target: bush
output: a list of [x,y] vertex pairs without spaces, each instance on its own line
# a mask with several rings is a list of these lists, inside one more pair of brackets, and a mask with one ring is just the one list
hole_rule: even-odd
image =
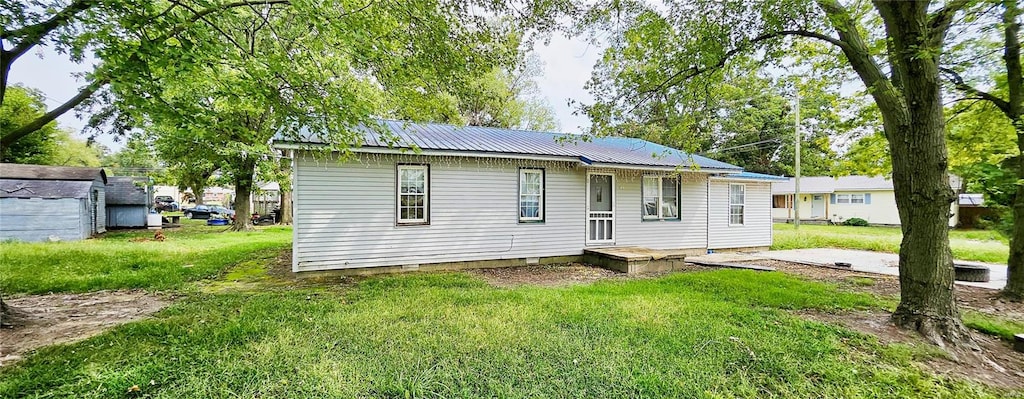
[[849,226],[868,226],[869,224],[865,219],[859,218],[854,217],[854,218],[847,219],[847,220],[843,222],[844,225]]

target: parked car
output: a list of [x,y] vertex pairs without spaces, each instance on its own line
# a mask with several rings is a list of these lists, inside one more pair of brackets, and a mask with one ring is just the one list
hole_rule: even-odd
[[209,219],[213,215],[218,215],[233,219],[236,211],[220,206],[215,206],[199,205],[197,206],[183,211],[186,218],[193,219]]
[[164,212],[166,211],[171,212],[180,210],[180,205],[170,196],[156,196],[154,199],[154,207],[156,211],[160,212]]

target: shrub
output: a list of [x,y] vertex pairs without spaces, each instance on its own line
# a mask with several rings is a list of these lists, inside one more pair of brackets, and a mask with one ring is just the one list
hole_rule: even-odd
[[868,226],[869,224],[865,219],[859,218],[854,217],[854,218],[847,219],[847,220],[843,222],[844,225],[851,226]]

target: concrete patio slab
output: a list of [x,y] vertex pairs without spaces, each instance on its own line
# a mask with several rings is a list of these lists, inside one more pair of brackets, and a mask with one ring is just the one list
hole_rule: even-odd
[[[861,272],[891,275],[899,275],[898,265],[899,256],[895,254],[866,251],[824,248],[816,248],[812,249],[802,249],[759,252],[751,255],[759,257],[784,261],[830,264],[837,262],[851,263],[851,270]],[[1006,286],[1007,269],[1005,265],[958,260],[954,263],[984,266],[990,268],[990,281],[982,283],[970,282],[955,282],[959,284],[998,290]]]

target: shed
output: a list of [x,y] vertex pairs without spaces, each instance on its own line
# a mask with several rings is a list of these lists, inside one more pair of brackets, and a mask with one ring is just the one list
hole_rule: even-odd
[[49,239],[70,240],[80,240],[105,231],[105,186],[107,179],[105,172],[100,168],[7,164],[0,164],[0,240],[45,241]]
[[151,207],[150,182],[149,177],[111,176],[106,185],[106,226],[113,228],[134,228],[147,226],[147,215]]

